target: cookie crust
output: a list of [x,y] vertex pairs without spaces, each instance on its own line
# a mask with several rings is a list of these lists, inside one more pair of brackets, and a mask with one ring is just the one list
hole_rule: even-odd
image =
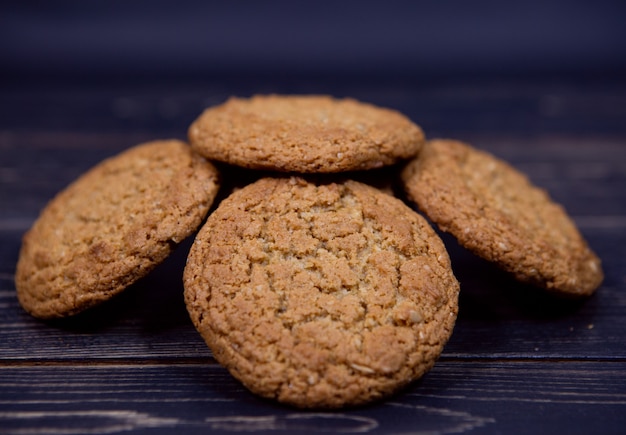
[[429,141],[418,157],[408,164],[401,175],[408,196],[440,229],[453,235],[461,245],[513,274],[518,280],[530,283],[562,295],[583,296],[592,294],[604,279],[600,260],[589,247],[572,220],[562,206],[554,202],[546,191],[534,185],[525,175],[497,157],[459,141],[441,139]]
[[350,99],[337,99],[327,96],[306,96],[256,95],[249,99],[231,98],[222,104],[205,110],[191,125],[188,133],[190,143],[195,150],[210,159],[250,168],[303,173],[329,173],[377,168],[413,157],[423,145],[424,137],[422,130],[410,120],[399,112]]
[[175,245],[193,233],[201,224],[218,190],[218,174],[216,168],[204,158],[192,152],[186,143],[175,140],[163,140],[138,145],[100,163],[77,179],[48,203],[30,230],[25,234],[17,265],[15,279],[18,299],[24,309],[34,316],[46,319],[70,316],[105,301],[145,275],[170,254]]
[[425,220],[399,200],[372,187],[353,181],[320,184],[293,177],[289,178],[264,178],[232,194],[211,214],[193,242],[184,273],[185,299],[191,319],[219,362],[254,393],[301,408],[335,408],[366,403],[389,395],[416,379],[432,367],[450,336],[457,316],[459,285],[451,270],[449,258],[441,240]]

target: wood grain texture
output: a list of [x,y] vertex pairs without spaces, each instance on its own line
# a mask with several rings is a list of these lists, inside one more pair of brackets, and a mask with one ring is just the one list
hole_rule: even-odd
[[59,366],[5,366],[0,369],[0,426],[15,433],[65,433],[71,420],[75,432],[105,433],[129,430],[169,433],[177,429],[189,433],[202,433],[218,429],[224,432],[353,433],[547,433],[568,427],[568,433],[594,433],[601,426],[604,433],[622,433],[626,418],[626,367],[596,362],[504,362],[492,360],[479,362],[442,361],[419,382],[397,397],[362,408],[330,412],[303,412],[262,400],[250,394],[217,364],[67,364]]
[[[423,84],[384,82],[222,82],[168,86],[148,85],[0,87],[0,434],[64,433],[209,433],[368,433],[377,434],[486,433],[623,433],[626,426],[626,117],[626,83],[572,85],[536,82]],[[454,333],[435,368],[419,381],[390,400],[362,408],[333,412],[302,412],[253,397],[218,364],[190,322],[182,298],[181,274],[191,240],[182,244],[172,258],[118,297],[78,317],[49,323],[30,318],[17,304],[13,276],[22,236],[51,197],[80,174],[104,158],[145,140],[185,136],[186,126],[208,105],[219,103],[230,95],[245,95],[257,92],[326,93],[352,97],[396,108],[423,126],[428,135],[464,139],[505,159],[523,171],[566,207],[595,251],[602,257],[606,278],[598,292],[587,300],[562,300],[513,281],[507,275],[459,247],[449,236],[443,235],[461,286],[460,312]]]

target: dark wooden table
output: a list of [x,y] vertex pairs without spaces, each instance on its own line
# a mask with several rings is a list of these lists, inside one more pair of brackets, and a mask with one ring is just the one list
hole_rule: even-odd
[[[244,78],[201,82],[173,81],[133,83],[124,82],[5,84],[0,88],[0,434],[148,433],[370,433],[374,434],[497,433],[626,433],[626,81],[578,80],[508,80],[440,81],[333,78],[271,79]],[[187,126],[204,107],[222,102],[227,96],[269,92],[292,93],[327,93],[355,98],[398,109],[423,126],[429,136],[462,138],[505,159],[523,171],[566,207],[602,261],[607,279],[593,297],[576,301],[560,300],[517,282],[463,250],[446,237],[456,274],[462,285],[459,316],[455,331],[437,365],[427,375],[391,399],[362,408],[328,412],[300,411],[252,396],[216,362],[188,318],[182,299],[181,272],[189,242],[184,243],[166,263],[114,300],[87,313],[65,321],[43,322],[29,316],[17,304],[13,276],[22,236],[47,201],[74,178],[104,158],[145,140],[173,137],[184,138]]]

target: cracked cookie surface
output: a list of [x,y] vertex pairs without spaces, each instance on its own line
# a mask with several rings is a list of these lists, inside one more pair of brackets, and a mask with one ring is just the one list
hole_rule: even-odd
[[421,376],[434,364],[451,334],[457,313],[459,285],[452,272],[448,255],[440,239],[425,220],[399,200],[372,187],[353,181],[317,183],[293,177],[289,178],[264,178],[232,194],[210,215],[191,248],[184,274],[185,301],[192,320],[217,360],[254,393],[299,407],[332,408],[366,403],[389,395]]
[[205,110],[189,127],[189,141],[196,151],[211,159],[249,168],[304,173],[328,173],[377,168],[413,157],[424,143],[423,130],[399,112],[350,99],[337,99],[327,96],[302,96],[258,95],[248,99],[231,98],[222,104]]
[[407,165],[402,174],[403,183],[410,199],[443,231],[451,233],[461,245],[511,273],[518,279],[564,295],[590,295],[602,283],[603,275],[600,260],[590,248],[563,207],[552,200],[546,191],[536,186],[522,173],[494,156],[457,140],[430,140],[419,155]]
[[218,170],[204,158],[192,152],[188,144],[175,140],[163,140],[138,145],[100,163],[85,173],[50,201],[31,228],[24,236],[16,271],[17,296],[24,309],[36,317],[45,318],[63,317],[75,314],[108,299],[145,275],[170,254],[175,245],[193,233],[201,224],[218,190]]

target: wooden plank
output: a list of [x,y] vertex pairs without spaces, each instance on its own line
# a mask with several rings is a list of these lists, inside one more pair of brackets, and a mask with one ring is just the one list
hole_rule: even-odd
[[106,433],[110,431],[130,430],[163,433],[182,430],[186,433],[204,433],[210,430],[234,432],[372,433],[548,433],[560,429],[566,421],[573,433],[622,433],[626,419],[626,364],[622,362],[561,362],[549,365],[525,361],[509,361],[467,362],[452,361],[440,363],[420,381],[388,400],[362,408],[330,412],[304,412],[260,399],[250,394],[222,368],[214,364],[122,365],[109,364],[44,366],[0,366],[0,425],[5,433],[61,433],[69,429],[84,433]]
[[[446,238],[456,274],[462,285],[459,317],[452,337],[443,355],[458,358],[626,358],[623,333],[626,328],[626,294],[623,277],[626,254],[626,231],[617,232],[612,228],[587,229],[596,248],[605,261],[606,281],[592,298],[580,301],[570,301],[550,296],[539,290],[518,283],[489,264],[463,250]],[[22,311],[15,297],[13,270],[20,238],[12,233],[0,231],[3,257],[0,284],[0,360],[51,361],[66,360],[141,359],[204,358],[211,355],[189,321],[182,297],[182,273],[190,240],[180,247],[176,254],[147,277],[110,302],[76,318],[53,322],[42,322],[32,318]]]
[[205,108],[222,102],[231,95],[246,96],[255,93],[324,93],[355,98],[400,110],[420,124],[430,137],[487,133],[521,137],[529,137],[549,133],[568,133],[574,135],[621,135],[624,131],[626,88],[625,83],[569,82],[546,83],[528,80],[511,81],[481,80],[434,81],[400,80],[379,77],[369,80],[361,78],[333,78],[329,81],[295,77],[269,81],[265,78],[244,77],[192,83],[177,82],[160,85],[147,81],[143,83],[98,83],[93,86],[75,86],[64,84],[29,84],[24,87],[0,85],[0,130],[35,131],[39,129],[50,129],[58,131],[107,132],[148,132],[155,135],[184,134],[188,125]]
[[[459,137],[506,160],[527,174],[535,183],[544,188],[575,217],[600,216],[626,216],[626,148],[622,140],[595,138],[580,138],[573,136],[548,136],[522,140],[499,136],[480,134]],[[107,134],[72,132],[27,132],[8,132],[0,135],[0,149],[3,155],[0,167],[0,203],[8,204],[0,210],[0,229],[21,223],[22,230],[26,230],[46,203],[59,191],[88,169],[102,160],[140,142],[157,138],[146,134],[129,133],[123,134]],[[229,173],[224,173],[225,182],[229,181]]]

